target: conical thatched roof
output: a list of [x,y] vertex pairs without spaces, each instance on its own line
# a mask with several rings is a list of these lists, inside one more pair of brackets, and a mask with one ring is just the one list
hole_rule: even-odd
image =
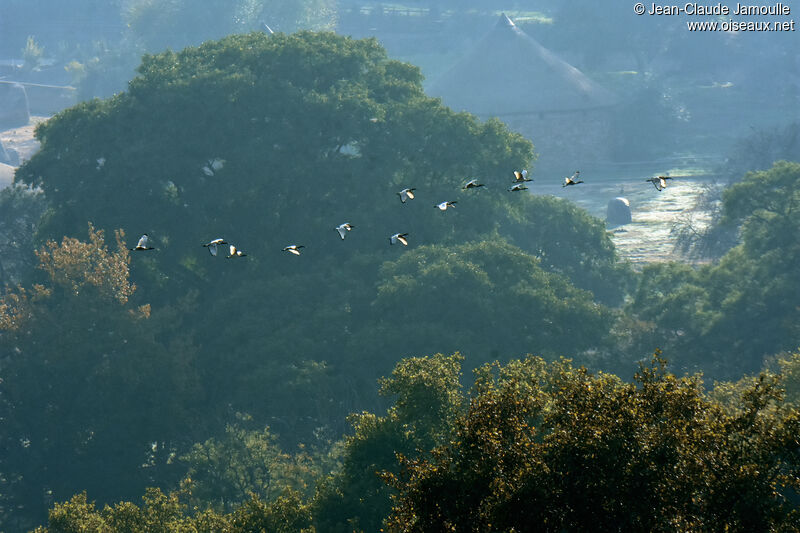
[[464,110],[480,115],[505,115],[509,114],[583,110],[606,107],[615,104],[615,99],[611,93],[586,77],[583,73],[560,58],[517,27],[504,13],[493,29],[463,58],[448,72],[429,86],[427,93],[433,96],[441,96],[445,104],[457,110]]

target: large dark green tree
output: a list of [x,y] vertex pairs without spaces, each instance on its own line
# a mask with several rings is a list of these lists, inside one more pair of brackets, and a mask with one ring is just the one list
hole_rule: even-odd
[[382,379],[380,394],[394,398],[393,404],[383,416],[367,412],[351,415],[350,420],[354,428],[354,434],[346,439],[342,454],[342,466],[334,475],[322,480],[311,507],[314,525],[317,531],[341,532],[360,531],[378,531],[391,509],[391,496],[397,492],[382,480],[386,473],[399,474],[398,453],[408,457],[416,457],[450,440],[455,422],[462,411],[464,400],[460,384],[462,356],[457,353],[450,356],[439,355],[409,358],[399,362],[389,378]]
[[[442,194],[455,194],[465,175],[503,177],[532,158],[531,145],[497,122],[479,123],[467,115],[453,113],[422,93],[420,72],[414,67],[387,59],[384,50],[373,40],[356,41],[328,34],[301,33],[289,36],[255,34],[231,37],[174,53],[146,57],[128,91],[110,100],[88,102],[66,111],[39,129],[42,150],[19,171],[18,180],[42,186],[53,208],[41,230],[41,236],[53,238],[82,231],[88,218],[107,230],[119,227],[149,232],[159,250],[153,269],[154,281],[207,280],[215,264],[206,262],[199,244],[220,233],[250,253],[248,264],[280,272],[289,270],[275,250],[295,241],[314,247],[316,256],[349,257],[355,249],[373,251],[390,234],[404,229],[424,231],[434,217],[430,205],[400,206],[394,193],[403,186],[416,186],[428,204]],[[465,235],[485,234],[485,225],[510,224],[510,215],[497,216],[506,202],[486,198],[484,216],[462,219],[459,229]],[[348,219],[354,224],[370,222],[373,231],[361,227],[361,238],[338,243],[332,227]],[[415,236],[415,242],[442,238],[453,225],[446,223]],[[214,157],[226,162],[209,176],[203,170]]]
[[[564,201],[506,191],[513,169],[528,167],[534,158],[533,145],[495,119],[483,122],[465,113],[455,113],[423,93],[419,69],[390,59],[375,40],[355,40],[328,33],[235,35],[194,48],[146,56],[128,90],[108,100],[92,100],[62,112],[36,130],[42,149],[18,170],[17,181],[42,189],[49,207],[38,228],[38,241],[83,237],[88,219],[108,233],[123,227],[130,239],[120,247],[130,247],[145,232],[155,250],[130,252],[130,280],[138,286],[127,305],[151,304],[153,329],[124,362],[131,365],[144,353],[165,364],[161,380],[180,383],[189,377],[196,386],[169,387],[172,409],[161,409],[159,424],[175,415],[174,428],[191,427],[190,438],[214,449],[235,412],[251,414],[256,428],[269,427],[284,449],[327,442],[348,430],[344,415],[374,406],[375,378],[389,372],[399,358],[462,349],[471,368],[498,356],[537,350],[548,355],[567,355],[605,347],[611,311],[597,302],[618,303],[624,291],[626,267],[620,265],[602,223]],[[200,244],[220,236],[244,250],[246,257],[227,260],[224,246],[214,258]],[[68,320],[72,332],[90,331],[93,318],[74,312]],[[409,232],[410,247],[388,245],[389,234]],[[395,194],[403,187],[416,187],[417,197],[403,205]],[[82,363],[84,347],[77,340],[63,348]],[[187,451],[159,437],[158,450],[178,454]],[[468,178],[478,177],[487,187],[473,191],[460,188]],[[356,227],[343,241],[334,228],[345,221]],[[299,257],[280,251],[290,243],[306,245]],[[433,204],[456,199],[456,209],[441,213]],[[203,411],[203,424],[193,424],[188,413]],[[102,321],[97,336],[116,330]],[[207,499],[231,501],[208,490]],[[90,310],[93,294],[81,294]]]
[[[564,360],[549,363],[533,355],[504,365],[495,362],[480,368],[467,398],[460,384],[461,357],[439,355],[402,360],[380,389],[394,400],[383,417],[368,413],[352,416],[355,432],[343,445],[342,468],[324,481],[310,504],[291,491],[268,502],[254,496],[226,514],[183,504],[180,491],[167,496],[157,490],[148,490],[140,507],[127,501],[99,510],[81,493],[51,510],[46,531],[132,532],[159,531],[535,531],[795,531],[800,525],[795,498],[800,487],[799,410],[784,401],[782,387],[788,376],[766,372],[707,394],[698,375],[680,378],[669,372],[658,354],[627,383],[612,374],[593,374]],[[222,471],[234,478],[243,471],[233,462]]]
[[0,283],[4,285],[13,285],[26,279],[37,263],[34,251],[34,238],[36,225],[46,207],[46,202],[41,191],[34,191],[26,187],[18,186],[11,186],[0,191]]
[[0,301],[0,447],[0,491],[4,512],[0,513],[0,528],[20,531],[42,519],[48,503],[84,489],[110,499],[139,495],[144,487],[181,474],[167,465],[170,454],[202,435],[202,424],[191,400],[199,398],[197,376],[193,368],[194,350],[179,334],[163,342],[164,326],[147,305],[136,307],[129,301],[136,288],[128,279],[129,254],[118,232],[116,251],[109,251],[102,233],[89,227],[89,242],[65,237],[59,245],[51,241],[37,253],[46,281],[31,288],[8,288]]
[[529,358],[500,368],[488,366],[479,372],[467,412],[457,423],[454,438],[427,456],[405,457],[402,475],[386,475],[399,492],[389,524],[389,531],[776,531],[797,529],[800,518],[792,499],[800,486],[797,432],[800,427],[800,412],[783,403],[778,377],[764,373],[741,390],[730,412],[704,394],[698,377],[679,378],[666,371],[664,361],[658,358],[640,368],[635,383],[623,383],[614,375],[588,373],[563,361],[548,365],[538,358]]
[[518,354],[533,351],[553,356],[578,353],[588,349],[608,346],[607,335],[612,325],[612,316],[608,308],[593,302],[591,293],[575,288],[566,277],[546,270],[541,265],[542,261],[507,243],[486,241],[449,247],[432,245],[421,247],[383,265],[376,298],[372,305],[378,318],[374,330],[383,341],[382,351],[416,354],[431,348],[447,353],[461,349],[468,358],[468,367],[474,367],[506,351]]
[[[81,231],[89,218],[108,231],[118,227],[149,232],[159,248],[153,275],[164,284],[186,277],[205,280],[213,267],[200,261],[198,244],[221,233],[248,251],[263,268],[283,265],[273,252],[291,241],[314,244],[318,254],[349,257],[354,249],[372,251],[394,231],[413,231],[412,243],[473,240],[498,229],[525,250],[544,257],[547,269],[563,269],[576,282],[607,267],[616,263],[609,237],[582,212],[546,200],[506,194],[504,189],[513,169],[526,165],[533,156],[530,144],[497,121],[479,122],[467,114],[454,113],[423,94],[419,69],[389,59],[375,40],[358,41],[327,34],[301,33],[293,35],[239,35],[175,53],[146,56],[128,91],[108,101],[90,101],[64,112],[38,129],[42,150],[19,171],[17,180],[42,186],[53,208],[41,230],[42,237],[56,238]],[[330,237],[343,218],[355,223],[368,220],[372,229],[346,248]],[[442,197],[461,199],[455,217],[442,217],[430,207]],[[490,190],[461,196],[460,185],[472,175],[485,179]],[[403,207],[396,200],[395,192],[406,185],[419,188],[420,200]],[[209,176],[203,169],[215,157],[226,162]]]
[[[412,332],[417,345],[394,346],[376,337],[383,326],[375,309],[398,310],[412,305],[400,290],[389,296],[396,268],[380,266],[401,257],[405,249],[387,244],[389,234],[409,231],[411,245],[457,246],[467,242],[507,240],[523,252],[504,246],[485,247],[472,262],[492,271],[492,284],[477,285],[473,296],[486,302],[470,320],[489,323],[507,304],[494,287],[524,283],[529,290],[515,302],[516,320],[547,353],[589,349],[600,342],[589,333],[604,329],[607,312],[593,305],[590,294],[572,290],[569,282],[591,291],[600,302],[621,302],[626,274],[601,223],[566,202],[505,191],[512,170],[527,166],[534,157],[531,144],[496,120],[481,122],[466,113],[455,113],[423,93],[419,69],[390,59],[375,40],[355,40],[328,33],[303,32],[291,35],[257,33],[233,36],[182,51],[146,56],[128,91],[108,100],[86,102],[64,112],[38,128],[42,149],[18,171],[17,180],[42,188],[51,207],[38,230],[40,239],[79,234],[89,219],[108,232],[121,227],[134,236],[147,232],[156,251],[134,254],[131,270],[140,300],[182,311],[170,313],[171,328],[187,332],[197,343],[207,405],[226,405],[254,415],[281,435],[307,432],[360,408],[377,376],[389,371],[399,356],[429,353],[436,331]],[[234,260],[212,257],[199,245],[220,235],[244,250],[248,257]],[[575,300],[587,334],[576,337],[558,310]],[[454,340],[472,327],[453,312],[437,322]],[[491,357],[478,335],[472,345],[445,347],[476,354],[475,365]],[[438,264],[448,254],[467,253],[471,248],[419,250]],[[404,187],[416,187],[417,198],[401,205],[395,192]],[[345,220],[357,226],[343,242],[333,228]],[[307,246],[299,258],[280,251],[290,242]],[[467,177],[479,177],[487,188],[463,192]],[[447,199],[459,201],[456,209],[443,213],[432,205]],[[488,348],[505,354],[528,349],[499,345]],[[463,290],[455,282],[442,301]],[[539,306],[532,319],[525,298]]]

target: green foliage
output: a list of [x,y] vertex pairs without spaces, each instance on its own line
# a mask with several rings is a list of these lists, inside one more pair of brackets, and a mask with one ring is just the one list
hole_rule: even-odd
[[133,78],[141,56],[144,52],[142,48],[133,43],[128,39],[124,39],[120,42],[110,44],[103,42],[97,42],[80,53],[77,59],[73,59],[64,67],[70,74],[72,79],[71,83],[77,90],[77,101],[90,100],[94,98],[108,98],[125,89],[129,80]]
[[737,413],[729,414],[703,394],[698,378],[679,378],[665,371],[665,362],[656,356],[650,366],[642,366],[633,385],[606,374],[594,375],[563,362],[553,364],[542,374],[543,361],[520,363],[535,368],[532,376],[513,372],[492,379],[491,367],[481,372],[466,413],[459,421],[455,438],[426,457],[403,459],[403,474],[388,477],[399,492],[389,524],[390,531],[527,531],[533,523],[541,531],[604,531],[615,529],[644,531],[755,530],[788,530],[797,527],[799,517],[788,495],[799,487],[797,433],[800,412],[783,404],[771,376],[763,376],[740,393]]
[[[776,209],[787,215],[786,208],[797,202],[796,174],[792,169],[792,163],[785,162],[800,153],[800,122],[794,122],[783,128],[755,130],[751,135],[739,141],[726,159],[725,164],[715,172],[726,177],[727,187],[717,185],[708,187],[701,196],[702,207],[711,214],[711,223],[704,229],[693,228],[690,223],[680,229],[679,242],[682,248],[702,257],[717,259],[736,245],[744,220],[762,210],[772,211]],[[762,212],[754,220],[759,220],[760,215],[770,215]],[[777,168],[768,172],[773,165]],[[782,221],[772,219],[773,223]]]
[[355,434],[346,440],[342,470],[326,479],[311,503],[305,504],[299,493],[289,491],[268,502],[254,495],[227,513],[196,508],[190,514],[177,495],[149,488],[140,507],[126,501],[98,512],[83,493],[50,511],[49,526],[36,532],[75,531],[233,531],[528,531],[533,527],[538,531],[794,531],[800,526],[795,499],[800,488],[800,410],[784,402],[782,385],[788,377],[767,372],[707,395],[698,376],[678,377],[666,370],[666,362],[657,351],[649,364],[641,364],[632,384],[606,373],[593,374],[565,359],[549,363],[533,355],[504,365],[494,362],[477,370],[467,404],[463,400],[458,382],[461,356],[436,356],[403,360],[383,383],[382,391],[397,398],[384,417],[365,413],[352,417]]
[[800,244],[794,236],[800,231],[800,212],[794,208],[800,198],[800,164],[781,162],[768,171],[749,174],[743,181],[727,189],[724,195],[723,213],[726,223],[741,225],[741,244],[732,249],[716,264],[695,269],[675,263],[648,266],[643,271],[627,311],[639,319],[652,325],[652,330],[640,332],[650,345],[661,346],[679,365],[701,365],[716,377],[730,379],[744,372],[754,372],[763,366],[766,357],[800,346],[800,331],[797,326],[800,321],[800,282],[796,274],[796,266],[800,260]]
[[[89,226],[89,243],[66,237],[59,246],[52,242],[38,252],[40,265],[47,274],[47,285],[35,285],[33,290],[9,289],[0,301],[0,353],[4,354],[0,374],[0,416],[3,420],[0,437],[4,451],[0,463],[4,505],[17,511],[2,516],[3,526],[14,530],[44,516],[43,494],[60,499],[83,489],[114,499],[141,492],[153,475],[167,476],[169,456],[176,443],[192,434],[193,417],[190,398],[195,397],[196,375],[191,368],[191,351],[187,345],[180,350],[176,336],[168,349],[155,338],[163,332],[155,319],[151,321],[149,306],[132,307],[127,300],[134,289],[128,278],[128,251],[123,245],[113,252],[107,250],[102,233]],[[117,232],[118,244],[124,234]]]
[[[224,517],[212,516],[207,513],[199,515],[193,519],[185,516],[186,507],[179,502],[175,494],[166,495],[158,489],[148,489],[142,499],[143,503],[141,507],[129,502],[121,502],[112,507],[107,505],[101,510],[96,510],[94,502],[88,502],[86,493],[77,494],[68,502],[57,504],[49,513],[48,526],[36,528],[36,533],[120,533],[125,532],[134,533],[143,532],[174,533],[194,531],[223,531],[222,527],[228,526]],[[212,528],[206,527],[213,524]]]
[[158,489],[148,489],[143,497],[141,507],[127,501],[97,510],[94,502],[88,502],[86,492],[73,496],[68,502],[56,504],[49,514],[48,527],[38,527],[34,533],[249,533],[257,532],[294,533],[311,532],[309,512],[295,493],[288,493],[267,504],[254,496],[236,508],[233,512],[225,514],[209,510],[188,514],[186,505],[181,503],[176,493],[165,494]]
[[[106,231],[120,227],[149,234],[157,251],[133,256],[131,276],[139,287],[135,299],[150,302],[155,309],[191,302],[182,314],[171,312],[171,328],[195,339],[199,369],[208,381],[210,412],[230,404],[266,425],[284,419],[279,432],[310,443],[312,432],[364,407],[367,389],[403,355],[462,349],[478,364],[501,352],[569,353],[603,343],[591,334],[608,327],[608,311],[591,303],[592,295],[574,290],[560,273],[609,304],[621,301],[627,269],[620,265],[602,224],[566,202],[504,192],[510,169],[526,167],[534,155],[531,144],[496,120],[480,122],[466,113],[455,113],[424,95],[419,69],[390,59],[375,40],[354,40],[327,33],[237,35],[180,51],[146,56],[128,91],[105,101],[88,101],[62,113],[37,129],[43,148],[19,170],[17,179],[43,188],[51,207],[38,230],[41,241],[81,232],[89,218]],[[385,240],[396,231],[410,231],[413,245],[437,244],[418,253],[442,257],[463,252],[492,278],[473,287],[482,303],[474,320],[497,324],[498,312],[530,331],[522,338],[475,333],[456,313],[466,299],[457,282],[467,282],[472,266],[456,259],[458,280],[436,302],[423,293],[446,274],[430,272],[412,295],[389,291],[394,273],[411,267],[408,261],[381,269],[384,262],[397,260],[399,251]],[[382,333],[393,327],[374,312],[377,307],[400,316],[412,300],[450,310],[432,325],[394,346]],[[232,241],[249,255],[243,261],[214,261],[199,245],[218,235]],[[419,198],[402,206],[394,194],[405,185],[418,188]],[[467,176],[482,176],[491,190],[461,191]],[[431,206],[443,197],[459,198],[458,210],[443,214]],[[342,243],[332,228],[348,219],[357,229]],[[508,245],[480,245],[481,240],[498,240],[498,235],[541,259],[541,263]],[[307,246],[300,259],[279,253],[291,241]],[[214,157],[226,162],[210,176],[201,169]],[[577,323],[565,317],[568,305],[578,305]],[[512,313],[501,311],[516,287]],[[535,305],[535,324],[527,324],[528,304]],[[439,346],[440,329],[448,330],[448,339]],[[287,409],[269,411],[271,405],[288,405]],[[376,363],[363,366],[366,355]]]
[[[418,69],[388,60],[376,41],[356,41],[327,34],[303,33],[289,36],[254,34],[232,37],[181,52],[147,56],[128,92],[108,101],[90,101],[66,111],[37,130],[44,148],[19,171],[20,180],[41,185],[54,208],[40,230],[42,237],[57,238],[84,228],[87,216],[105,228],[145,225],[160,247],[159,268],[176,281],[191,273],[172,265],[186,264],[187,242],[204,242],[209,233],[228,232],[255,258],[273,256],[266,253],[293,237],[308,243],[323,231],[326,236],[341,217],[358,212],[361,219],[380,218],[399,185],[409,180],[431,192],[457,189],[466,173],[497,174],[522,165],[531,155],[531,145],[494,122],[479,124],[471,116],[455,114],[423,95]],[[227,162],[213,177],[204,175],[201,169],[214,156]],[[386,219],[386,228],[406,220],[399,213]],[[347,146],[358,147],[358,157],[340,151]],[[463,230],[472,234],[481,224],[477,219]],[[342,256],[341,250],[326,246],[322,253]],[[421,230],[434,217],[432,212],[416,225]],[[209,134],[187,137],[186,131],[203,131]],[[278,242],[264,242],[267,229]],[[359,248],[374,250],[375,239]],[[98,170],[97,158],[107,159]]]
[[443,441],[461,409],[463,401],[460,391],[460,371],[463,357],[456,352],[453,356],[435,355],[431,357],[414,357],[401,360],[393,371],[391,377],[379,380],[381,387],[379,392],[383,395],[396,397],[390,412],[400,423],[408,426],[421,442],[435,443]]
[[24,67],[26,71],[30,71],[34,70],[38,67],[44,53],[44,49],[36,41],[33,36],[28,36],[25,46],[22,51],[22,56],[25,62]]
[[779,372],[783,379],[783,386],[785,387],[786,401],[800,407],[800,349],[794,352],[778,358]]
[[742,180],[726,189],[723,194],[723,216],[722,223],[735,224],[742,224],[751,220],[761,220],[765,215],[781,217],[775,222],[782,223],[790,222],[795,208],[800,200],[800,163],[795,163],[784,161],[778,161],[768,170],[747,173]]
[[449,438],[454,418],[461,409],[462,404],[459,380],[462,356],[457,353],[450,356],[439,354],[429,357],[405,359],[398,364],[390,378],[381,380],[381,395],[396,395],[396,402],[383,417],[366,412],[349,417],[356,434],[347,438],[342,454],[342,469],[321,483],[311,507],[316,530],[334,532],[377,531],[390,510],[392,490],[382,481],[386,473],[399,474],[398,454],[408,457],[415,457],[437,445],[445,443]]
[[47,206],[42,192],[18,185],[13,185],[0,190],[0,249],[3,253],[0,259],[0,284],[12,286],[23,281],[33,269],[37,262],[34,253],[34,237],[35,227]]
[[250,431],[229,424],[222,439],[212,438],[203,443],[195,444],[189,452],[179,459],[189,467],[188,472],[182,483],[182,487],[194,508],[215,507],[229,512],[252,495],[265,502],[271,502],[285,492],[302,491],[308,498],[312,493],[314,480],[321,475],[311,457],[303,451],[293,456],[282,451],[277,443],[277,439],[267,428],[262,431]]
[[[738,146],[734,155],[720,172],[728,175],[728,187],[709,187],[701,197],[705,209],[711,213],[712,222],[706,229],[698,230],[689,225],[681,230],[681,244],[685,249],[703,256],[718,259],[743,239],[749,240],[751,246],[776,247],[779,243],[774,239],[789,235],[789,231],[783,232],[771,231],[763,226],[787,223],[792,224],[792,212],[798,200],[797,165],[780,159],[794,156],[798,150],[792,147],[800,142],[800,124],[792,124],[784,130],[771,133],[759,132]],[[759,243],[764,237],[767,242]],[[756,161],[748,161],[753,156]]]
[[592,292],[596,300],[606,305],[615,306],[622,304],[632,276],[631,267],[626,263],[620,261],[604,222],[592,216],[568,200],[547,196],[532,196],[527,201],[512,207],[511,224],[500,224],[499,228],[502,235],[510,236],[513,243],[541,260],[540,265],[545,270],[566,276],[576,287]]
[[554,355],[575,353],[604,345],[606,334],[611,326],[612,315],[608,309],[593,302],[591,293],[574,288],[565,277],[543,270],[540,260],[507,243],[485,241],[454,246],[423,246],[406,253],[396,261],[383,263],[377,296],[372,305],[380,318],[374,328],[389,353],[403,355],[424,352],[427,346],[443,350],[463,350],[470,358],[470,366],[474,367],[504,352],[523,353],[527,350]]
[[[603,224],[567,202],[505,192],[511,169],[528,167],[534,156],[532,145],[496,120],[481,122],[425,96],[418,68],[389,59],[376,40],[355,40],[328,33],[234,35],[180,51],[145,56],[128,90],[109,99],[83,102],[38,127],[41,150],[18,170],[16,179],[44,191],[49,207],[38,229],[37,240],[70,243],[75,271],[39,305],[20,306],[16,320],[32,308],[37,357],[17,360],[18,372],[38,375],[54,342],[61,342],[66,367],[91,375],[98,366],[108,371],[110,385],[148,399],[118,464],[147,464],[119,492],[96,489],[72,471],[58,474],[61,499],[80,486],[109,499],[136,490],[146,476],[162,487],[175,480],[175,460],[193,441],[225,468],[245,468],[245,478],[217,473],[205,483],[197,500],[230,505],[267,481],[252,457],[274,449],[265,436],[243,434],[228,443],[223,432],[235,411],[251,413],[257,428],[273,427],[284,451],[304,442],[317,449],[345,432],[344,414],[374,406],[374,382],[404,356],[462,349],[472,367],[504,354],[519,354],[534,349],[549,356],[608,348],[611,310],[594,302],[620,303],[628,269],[619,263]],[[138,288],[134,294],[96,273],[95,261],[108,255],[86,255],[73,239],[84,233],[88,219],[106,233],[120,227],[135,236],[147,231],[155,251],[125,255],[127,263],[108,270]],[[365,442],[392,442],[380,465],[396,464],[393,449],[410,455],[422,441],[439,440],[448,432],[428,420],[397,422],[408,415],[401,412],[358,423]],[[343,492],[331,483],[331,509],[352,519],[362,497],[382,502],[363,524],[378,525],[390,501],[373,468],[352,468],[347,476],[366,485]],[[220,236],[244,249],[248,257],[233,261],[212,257],[199,244]],[[99,463],[118,461],[110,442],[81,453]],[[88,395],[110,418],[96,424],[112,435],[111,412],[122,404]],[[387,237],[398,230],[411,233],[411,247],[388,246]],[[58,406],[74,395],[74,385],[60,382],[52,399]],[[397,201],[397,190],[416,186],[418,198],[404,205]],[[346,219],[357,227],[343,242],[333,228]],[[444,198],[458,199],[458,209],[443,213],[432,206]],[[463,192],[463,182],[476,175],[488,188]],[[279,251],[292,241],[306,246],[300,258]],[[127,312],[146,302],[152,306],[150,320]],[[117,383],[124,376],[145,376],[136,386]],[[43,339],[44,317],[59,325]],[[77,416],[61,428],[81,427],[84,419]],[[220,168],[205,168],[215,158],[225,162]],[[54,319],[55,311],[70,313],[67,320]],[[449,405],[433,417],[453,415]],[[152,436],[144,437],[146,422],[152,423]],[[81,403],[81,417],[94,411]],[[98,286],[80,271],[102,280]]]
[[56,503],[54,508],[49,513],[48,528],[37,527],[36,533],[45,533],[49,531],[61,533],[78,533],[98,531],[102,531],[107,525],[101,516],[96,512],[94,502],[88,502],[86,492],[74,495],[67,503]]
[[[775,376],[780,380],[779,385],[783,389],[784,401],[795,407],[800,406],[800,350],[795,352],[782,354],[773,358],[762,373]],[[734,382],[716,382],[713,391],[714,399],[729,407],[734,405],[734,401],[742,392],[746,388],[753,385],[758,378],[747,375]]]
[[248,532],[259,531],[281,533],[313,532],[311,525],[311,515],[309,509],[303,503],[296,493],[289,493],[280,497],[269,503],[265,503],[254,497],[239,507],[231,518],[231,532]]

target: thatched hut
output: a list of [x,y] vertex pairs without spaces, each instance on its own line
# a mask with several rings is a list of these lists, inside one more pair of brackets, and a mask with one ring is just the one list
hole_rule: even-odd
[[611,112],[616,100],[612,94],[542,45],[515,25],[504,13],[492,30],[449,70],[427,87],[428,95],[442,97],[444,103],[454,109],[468,111],[482,118],[497,117],[533,141],[540,155],[539,164],[544,167],[571,172],[583,163],[608,159]]

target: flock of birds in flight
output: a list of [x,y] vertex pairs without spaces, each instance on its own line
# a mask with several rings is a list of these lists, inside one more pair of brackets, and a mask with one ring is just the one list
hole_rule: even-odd
[[[207,248],[210,254],[216,258],[219,246],[228,245],[228,252],[227,259],[246,257],[246,253],[233,244],[229,243],[222,238],[217,238],[201,245]],[[529,189],[525,184],[534,180],[528,177],[528,171],[524,169],[520,171],[513,171],[514,179],[512,186],[507,189],[510,193]],[[212,176],[223,167],[225,161],[217,157],[208,161],[201,169],[208,176]],[[672,179],[668,176],[654,176],[644,181],[652,183],[659,192],[664,190],[667,186],[667,180]],[[129,250],[134,251],[140,251],[155,250],[150,244],[149,236],[145,233],[139,239],[137,245]],[[388,238],[390,245],[400,244],[407,247],[409,233],[395,233]],[[416,188],[410,187],[396,193],[403,204],[415,198]],[[565,177],[562,187],[572,186],[584,183],[580,178],[580,171],[576,170],[571,177]],[[346,236],[355,226],[346,222],[334,227],[343,241]],[[299,256],[304,245],[293,244],[283,247],[282,251]],[[486,186],[477,179],[470,179],[461,189],[468,190]],[[444,201],[433,206],[441,211],[445,211],[450,208],[455,208],[456,201]],[[99,159],[98,164],[102,165]]]

